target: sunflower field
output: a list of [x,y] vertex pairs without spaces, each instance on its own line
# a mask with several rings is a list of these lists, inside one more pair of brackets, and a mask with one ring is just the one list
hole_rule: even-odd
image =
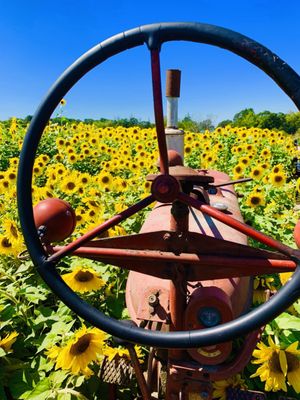
[[[19,224],[16,200],[16,181],[19,155],[26,129],[15,117],[8,123],[0,123],[0,329],[0,399],[45,400],[104,399],[108,396],[107,387],[99,377],[103,360],[129,359],[128,350],[117,345],[109,335],[86,324],[53,295],[37,274],[26,252]],[[45,198],[59,198],[70,202],[76,214],[76,227],[69,242],[150,194],[150,186],[144,176],[156,172],[158,153],[155,128],[129,127],[102,128],[92,123],[50,122],[44,133],[35,162],[32,192],[34,206]],[[251,181],[235,185],[244,219],[251,226],[295,248],[293,230],[300,216],[300,209],[297,203],[300,190],[300,180],[294,174],[294,159],[299,156],[293,137],[281,131],[253,128],[233,128],[229,126],[211,132],[197,133],[185,132],[185,165],[195,168],[220,170],[229,174],[232,179],[251,177]],[[267,325],[249,364],[240,374],[227,380],[214,382],[214,399],[225,399],[225,391],[228,386],[267,391],[270,399],[283,395],[300,399],[300,301]],[[125,301],[126,272],[102,263],[67,256],[59,265],[60,273],[67,284],[91,304],[118,319],[128,319]],[[289,274],[255,277],[253,307],[265,301],[289,279]],[[139,232],[150,206],[108,231],[105,235],[116,236]],[[119,390],[119,399],[133,399],[138,390],[133,378],[128,387]],[[141,363],[146,363],[147,349],[135,346]],[[258,246],[256,242],[250,240],[251,245]]]

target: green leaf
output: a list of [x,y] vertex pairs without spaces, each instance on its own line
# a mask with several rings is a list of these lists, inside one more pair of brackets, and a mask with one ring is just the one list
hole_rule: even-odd
[[74,381],[74,387],[80,387],[82,385],[86,378],[84,375],[83,375],[76,377]]
[[288,313],[284,313],[282,314],[274,320],[274,321],[280,329],[285,330],[293,330],[300,331],[300,318],[289,314]]
[[60,393],[59,395],[58,393],[57,400],[70,400],[72,399],[72,395],[69,393]]
[[37,384],[34,388],[34,389],[29,392],[27,392],[23,395],[19,399],[26,400],[46,400],[48,396],[50,396],[52,392],[51,387],[51,383],[49,378],[46,378],[37,383]]
[[51,382],[52,380],[53,387],[60,387],[61,383],[65,380],[68,375],[68,372],[61,370],[60,370],[53,372],[50,376]]
[[295,309],[299,315],[300,317],[300,300],[296,300],[298,301],[293,304],[293,305]]
[[17,371],[10,377],[8,385],[12,395],[14,399],[22,399],[27,397],[21,397],[26,395],[32,391],[34,386],[39,382],[40,378],[37,372],[32,372],[31,374],[28,370],[24,369],[26,370],[19,370]]
[[5,350],[0,347],[0,357],[2,357],[6,356],[7,353],[4,351]]

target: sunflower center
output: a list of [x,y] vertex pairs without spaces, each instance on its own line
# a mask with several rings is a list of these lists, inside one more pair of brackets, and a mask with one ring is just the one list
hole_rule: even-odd
[[295,355],[288,352],[286,352],[286,355],[288,367],[288,372],[291,372],[299,369],[300,365],[300,361],[299,360]]
[[254,205],[256,205],[260,204],[260,197],[256,196],[253,196],[251,199],[251,203]]
[[6,248],[10,248],[12,246],[8,239],[7,238],[3,238],[1,242],[2,247]]
[[280,368],[279,354],[275,352],[273,352],[271,357],[269,361],[269,367],[271,372],[278,373],[278,372],[282,373],[281,366]]
[[67,183],[67,187],[69,190],[73,190],[75,188],[75,184],[73,182],[69,182]]
[[283,180],[282,176],[278,175],[276,176],[275,177],[275,182],[279,182],[278,183],[282,181]]
[[94,275],[91,272],[87,271],[78,271],[75,276],[75,280],[79,281],[80,282],[87,282],[91,280],[92,280]]
[[79,355],[85,352],[89,346],[90,345],[91,335],[89,332],[88,334],[86,334],[77,340],[77,342],[72,345],[70,349],[70,353],[73,355]]

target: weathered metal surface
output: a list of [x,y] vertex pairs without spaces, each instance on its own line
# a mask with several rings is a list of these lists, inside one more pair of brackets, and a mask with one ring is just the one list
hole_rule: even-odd
[[[170,174],[179,181],[190,182],[194,184],[195,185],[203,185],[214,182],[214,178],[213,177],[206,174],[201,174],[192,168],[180,165],[176,165],[178,166],[170,166],[169,169]],[[145,178],[149,181],[152,181],[156,179],[159,175],[160,174],[150,174]]]
[[181,71],[177,69],[168,69],[166,75],[166,96],[168,97],[172,97],[179,98],[180,96],[180,89],[181,75]]
[[160,62],[159,49],[151,49],[151,63],[152,79],[153,93],[154,109],[155,123],[157,135],[158,146],[160,158],[160,169],[161,173],[166,174],[170,173],[169,172],[167,149],[164,124],[163,107],[162,100],[161,79]]
[[[185,330],[202,329],[206,327],[198,320],[198,311],[206,306],[213,307],[219,310],[222,319],[220,322],[225,323],[233,319],[237,316],[237,306],[233,311],[233,306],[230,301],[230,298],[224,290],[224,286],[221,288],[215,286],[209,287],[205,287],[201,286],[194,289],[190,294],[190,298],[185,311]],[[232,341],[205,347],[192,349],[188,349],[188,352],[193,359],[204,365],[214,365],[219,364],[227,360],[227,359],[231,353],[232,347]]]
[[185,382],[192,386],[193,386],[193,382],[196,388],[199,381],[213,381],[227,379],[241,371],[241,366],[246,365],[251,358],[253,350],[261,336],[262,329],[259,329],[246,336],[245,340],[245,344],[233,360],[227,363],[223,363],[209,368],[196,362],[188,361],[184,360],[172,365],[173,370],[181,381],[181,385]]
[[43,230],[42,235],[40,235],[41,241],[44,243],[58,242],[64,240],[72,234],[76,225],[76,216],[74,210],[68,202],[57,198],[49,198],[39,202],[33,209],[34,220],[37,230]]
[[294,238],[298,248],[300,248],[300,220],[299,220],[296,225],[294,229]]

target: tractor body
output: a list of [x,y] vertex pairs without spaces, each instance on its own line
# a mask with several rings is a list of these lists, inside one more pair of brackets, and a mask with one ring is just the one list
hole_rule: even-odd
[[[230,321],[247,312],[252,302],[253,286],[251,277],[233,277],[221,279],[210,279],[210,270],[214,268],[214,261],[211,257],[211,262],[205,267],[207,278],[200,280],[186,280],[182,266],[175,259],[168,265],[176,271],[173,279],[162,279],[145,273],[130,271],[127,282],[126,293],[126,303],[131,319],[138,325],[143,326],[147,329],[167,331],[172,330],[189,330],[206,328]],[[189,386],[189,393],[194,393],[196,399],[201,399],[199,392],[209,400],[212,392],[210,381],[227,378],[243,369],[249,359],[261,332],[257,331],[247,337],[241,347],[238,354],[234,354],[232,341],[222,342],[209,346],[184,350],[170,350],[164,361],[168,372],[167,391],[172,392],[181,391],[184,386]],[[199,211],[187,208],[176,212],[175,204],[157,202],[144,223],[140,233],[147,234],[157,233],[152,238],[152,247],[157,249],[166,247],[176,255],[186,251],[191,251],[191,247],[196,247],[196,252],[218,253],[215,242],[205,244],[205,250],[202,242],[198,244],[199,236],[216,238],[221,241],[230,241],[243,245],[247,245],[247,236]],[[197,173],[212,178],[215,189],[212,185],[208,190],[203,186],[193,186],[193,194],[204,202],[242,222],[237,196],[232,184],[222,188],[217,185],[230,181],[229,176],[223,172],[208,170],[193,171],[189,168],[182,167],[188,177]],[[159,374],[160,368],[156,365],[152,372]]]

